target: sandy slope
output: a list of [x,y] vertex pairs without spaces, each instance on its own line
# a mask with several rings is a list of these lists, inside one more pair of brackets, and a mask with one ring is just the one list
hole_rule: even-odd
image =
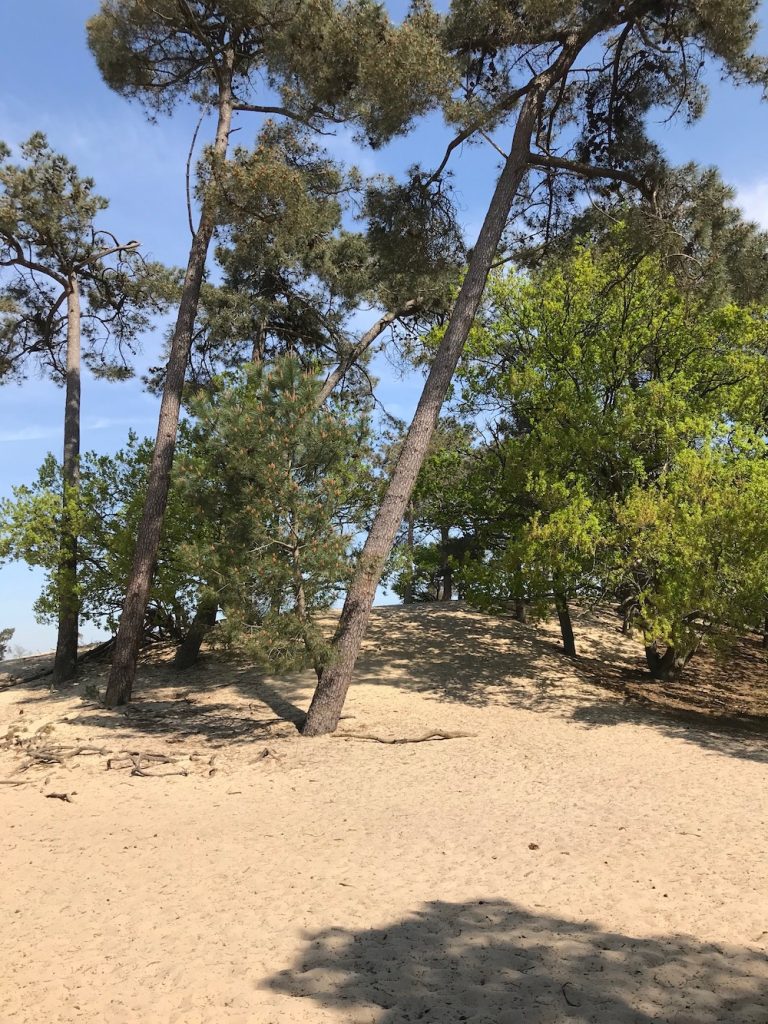
[[[638,1024],[649,1022],[763,1024],[768,1020],[768,864],[768,750],[761,734],[698,726],[642,709],[581,681],[557,652],[552,631],[496,622],[456,607],[379,610],[339,735],[304,741],[286,720],[307,705],[312,679],[256,680],[249,668],[208,663],[180,678],[161,665],[144,668],[140,700],[124,714],[107,712],[77,695],[51,698],[43,685],[16,686],[0,693],[0,735],[11,732],[0,753],[0,777],[28,782],[0,787],[3,820],[1,961],[3,1022],[177,1022],[183,1024],[302,1024],[320,1022],[539,1024],[563,1021]],[[637,652],[607,623],[581,623],[584,654],[630,663]],[[175,763],[147,765],[151,774],[184,770],[188,775],[132,776],[118,752],[166,753]],[[444,741],[389,745],[350,736],[419,737],[431,729],[473,734]],[[45,764],[57,749],[86,746],[101,749]],[[51,792],[68,794],[71,802],[44,797]]]

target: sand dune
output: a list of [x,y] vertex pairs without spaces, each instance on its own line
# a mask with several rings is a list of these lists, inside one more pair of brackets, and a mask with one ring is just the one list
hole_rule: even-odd
[[[83,695],[103,682],[103,668],[90,666],[76,693],[51,697],[43,679],[0,691],[0,779],[23,784],[0,786],[5,834],[2,864],[2,1021],[203,1024],[406,1024],[513,1024],[577,1021],[605,1024],[765,1024],[768,1019],[768,861],[768,744],[758,722],[722,723],[692,714],[696,686],[677,714],[629,701],[615,681],[636,674],[639,649],[604,618],[583,615],[578,625],[583,659],[572,664],[558,652],[555,631],[491,619],[458,606],[380,609],[376,615],[340,730],[334,737],[303,741],[294,728],[312,693],[312,677],[260,678],[249,665],[208,658],[190,673],[174,674],[158,651],[143,667],[137,701],[124,711],[108,712]],[[388,744],[361,738],[416,739],[432,731],[470,734],[442,741]],[[755,692],[766,693],[765,674],[754,680]]]

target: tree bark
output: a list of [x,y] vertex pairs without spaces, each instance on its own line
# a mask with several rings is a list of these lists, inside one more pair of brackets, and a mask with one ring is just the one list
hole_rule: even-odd
[[397,319],[418,306],[420,300],[414,299],[407,302],[396,311],[385,313],[369,330],[363,334],[355,345],[351,346],[339,360],[338,364],[329,374],[322,386],[318,398],[318,405],[322,406],[338,384],[378,337]]
[[182,642],[177,648],[174,659],[174,668],[181,670],[190,668],[198,661],[201,645],[206,635],[215,626],[218,612],[218,601],[209,594],[204,594],[199,600],[193,620],[187,633]]
[[536,85],[523,101],[514,134],[512,147],[497,184],[445,334],[439,346],[382,504],[375,518],[361,554],[357,570],[348,591],[334,642],[334,657],[316,688],[303,731],[307,737],[333,732],[337,726],[368,621],[377,586],[433,435],[437,419],[474,318],[515,196],[528,168],[529,147],[543,96],[548,85]]
[[525,600],[521,599],[517,599],[514,603],[514,616],[515,620],[523,624],[526,624],[528,620],[528,606]]
[[571,617],[567,600],[564,595],[556,595],[555,602],[562,637],[564,652],[568,657],[576,657],[577,655]]
[[79,493],[79,482],[81,379],[81,316],[79,286],[76,274],[71,272],[68,276],[66,291],[67,315],[66,388],[64,423],[62,517],[58,587],[59,610],[57,643],[53,671],[53,686],[58,688],[72,681],[77,673],[80,602],[78,592],[78,540],[76,524],[73,520]]
[[451,601],[453,597],[453,589],[452,570],[450,560],[449,544],[450,538],[448,528],[441,527],[441,564],[442,582],[440,598],[441,601]]
[[414,601],[414,577],[415,565],[414,558],[415,540],[414,517],[414,508],[413,501],[409,501],[407,509],[407,548],[409,560],[409,574],[407,586],[403,599],[403,604],[412,604]]
[[[144,619],[160,541],[172,470],[183,388],[208,251],[215,227],[215,210],[211,197],[207,196],[203,202],[199,224],[191,246],[175,328],[173,333],[159,417],[155,447],[150,468],[144,509],[138,532],[132,568],[126,591],[105,698],[105,705],[110,708],[130,701]],[[214,167],[226,158],[233,107],[231,84],[231,67],[235,56],[231,53],[219,90],[217,130],[213,149]]]
[[686,652],[681,652],[672,646],[668,646],[662,655],[657,644],[653,643],[645,647],[646,660],[651,675],[654,679],[662,681],[671,681],[677,679],[681,674],[693,655],[694,651]]

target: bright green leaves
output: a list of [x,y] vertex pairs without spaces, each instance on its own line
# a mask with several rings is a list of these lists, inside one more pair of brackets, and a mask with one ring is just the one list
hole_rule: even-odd
[[488,424],[489,441],[477,454],[489,467],[474,505],[489,501],[486,523],[476,514],[480,553],[463,573],[469,597],[487,607],[503,607],[523,595],[542,610],[556,593],[620,602],[644,632],[647,642],[669,645],[687,656],[705,634],[714,645],[761,621],[766,609],[768,504],[765,500],[768,461],[764,443],[768,339],[764,309],[727,304],[719,308],[679,291],[658,257],[627,258],[620,230],[614,248],[588,249],[582,246],[535,272],[497,277],[490,282],[487,305],[471,337],[461,375],[464,407]]

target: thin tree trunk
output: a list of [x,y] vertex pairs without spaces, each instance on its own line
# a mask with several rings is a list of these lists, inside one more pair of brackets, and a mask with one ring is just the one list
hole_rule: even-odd
[[768,648],[768,615],[766,615],[764,619],[764,625],[762,641],[762,645],[764,648]]
[[[207,256],[215,225],[214,204],[209,196],[203,203],[198,229],[192,242],[167,368],[154,451],[150,469],[143,515],[138,531],[131,575],[128,582],[105,699],[106,707],[112,707],[129,702],[135,674],[143,623],[159,546],[170,484],[183,388]],[[230,54],[225,79],[219,89],[218,119],[214,148],[214,165],[220,164],[226,158],[233,106],[231,87],[231,66],[235,55]]]
[[182,642],[177,648],[174,659],[174,668],[179,670],[191,668],[198,661],[201,645],[206,635],[216,624],[218,609],[218,601],[209,593],[204,593],[198,603],[194,617],[187,633]]
[[403,598],[404,604],[410,604],[414,602],[414,573],[415,569],[414,556],[415,541],[414,518],[414,509],[413,500],[408,503],[407,516],[407,547],[409,562],[409,574],[407,587]]
[[450,555],[448,547],[450,538],[448,528],[441,527],[441,561],[442,583],[440,599],[443,601],[451,601],[453,596],[453,589],[452,572],[450,560]]
[[367,624],[379,579],[404,514],[435,429],[437,419],[474,318],[515,196],[528,169],[529,148],[543,94],[543,88],[534,88],[523,101],[514,135],[511,152],[505,163],[483,224],[445,334],[438,348],[413,419],[382,503],[363,548],[357,570],[348,591],[334,643],[334,657],[316,688],[303,731],[308,737],[334,732],[338,723]]
[[576,649],[572,623],[570,612],[567,600],[564,595],[556,595],[555,602],[562,637],[564,652],[567,656],[576,657],[577,653]]
[[402,315],[418,306],[420,300],[414,299],[407,302],[396,311],[385,313],[369,330],[363,334],[355,345],[351,346],[339,360],[338,364],[329,374],[323,384],[318,397],[318,405],[322,406],[338,384],[384,330]]
[[78,544],[77,529],[72,517],[78,501],[80,477],[79,465],[80,447],[81,363],[81,317],[79,287],[76,275],[72,273],[68,276],[66,292],[67,316],[66,391],[64,424],[62,518],[60,550],[61,561],[58,579],[59,610],[57,643],[53,671],[53,687],[60,687],[73,680],[77,673],[80,602],[78,592]]

